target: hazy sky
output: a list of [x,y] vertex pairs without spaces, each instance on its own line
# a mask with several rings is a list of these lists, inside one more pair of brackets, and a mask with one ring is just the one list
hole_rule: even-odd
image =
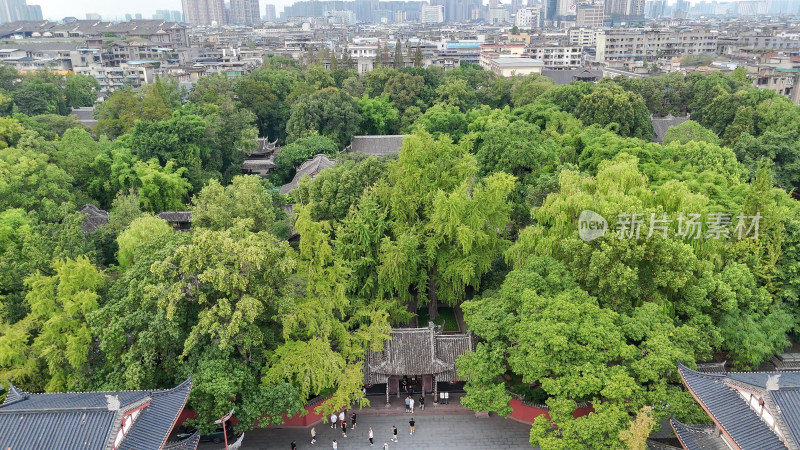
[[[73,16],[81,19],[85,18],[86,13],[98,13],[105,19],[123,18],[126,13],[134,14],[141,13],[144,18],[151,18],[155,11],[163,9],[176,10],[182,10],[181,0],[58,0],[27,0],[27,4],[36,4],[41,5],[44,18],[59,20],[67,16]],[[275,5],[278,13],[282,10],[283,6],[293,3],[295,0],[260,0],[259,4],[262,16],[264,12],[264,5],[270,3]]]
[[[118,18],[122,19],[126,13],[134,14],[141,13],[144,18],[151,18],[157,9],[182,10],[181,0],[55,0],[27,0],[29,4],[37,4],[41,5],[44,18],[48,19],[59,20],[67,16],[73,16],[83,20],[86,13],[96,13],[101,15],[103,19],[112,20]],[[285,5],[293,4],[295,0],[260,0],[261,15],[264,15],[264,5],[268,3],[275,4],[278,15]],[[692,4],[700,0],[690,0]],[[674,0],[668,2],[674,4]],[[500,3],[510,3],[510,1],[504,2]],[[488,0],[483,1],[488,4]]]

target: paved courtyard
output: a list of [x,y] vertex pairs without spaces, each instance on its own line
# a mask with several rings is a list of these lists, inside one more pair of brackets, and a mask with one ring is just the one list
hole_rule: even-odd
[[[427,411],[425,413],[415,414],[416,428],[414,436],[410,436],[408,424],[411,415],[405,414],[390,416],[359,416],[357,429],[347,431],[348,438],[342,438],[340,430],[331,429],[329,424],[316,425],[317,441],[315,445],[310,445],[310,428],[272,429],[261,429],[245,433],[242,450],[289,450],[292,439],[297,440],[298,449],[332,449],[332,439],[337,440],[339,450],[368,449],[383,450],[383,443],[388,443],[391,450],[413,449],[418,450],[456,449],[475,450],[491,450],[531,449],[528,439],[530,426],[513,421],[495,417],[480,419],[471,414],[434,415]],[[204,443],[199,446],[199,450],[220,450],[225,445]],[[399,443],[391,442],[391,425],[397,425]],[[367,438],[369,426],[373,427],[375,446],[370,448]]]

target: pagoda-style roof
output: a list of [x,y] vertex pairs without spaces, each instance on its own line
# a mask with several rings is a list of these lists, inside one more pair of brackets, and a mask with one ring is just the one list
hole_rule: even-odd
[[[102,450],[115,448],[119,450],[148,449],[162,449],[191,391],[192,381],[191,377],[174,388],[166,390],[49,393],[37,394],[24,392],[11,383],[7,397],[0,409],[0,449],[95,449]],[[195,435],[182,444],[184,449],[195,449],[200,435]],[[124,427],[127,431],[122,436],[121,431]]]
[[438,381],[453,381],[457,380],[455,361],[457,357],[472,349],[471,334],[443,334],[434,325],[424,328],[398,328],[394,329],[381,352],[368,351],[364,371],[366,384],[384,383],[391,376],[435,374]]
[[[775,381],[774,374],[754,374],[750,373],[730,374],[720,374],[704,373],[693,370],[679,363],[678,371],[686,386],[693,396],[709,415],[728,442],[743,450],[769,450],[786,449],[787,445],[771,427],[767,425],[749,403],[751,394],[757,395],[764,400],[758,407],[762,407],[772,399],[766,398],[779,383]],[[800,408],[796,407],[791,411],[775,408],[770,412],[775,422],[772,426],[778,427],[786,442],[791,442],[796,449],[796,440],[783,431],[780,414],[796,414],[800,418]],[[700,446],[689,446],[684,443],[684,447],[691,450],[707,448]],[[765,387],[760,388],[750,382],[762,382]],[[793,382],[790,389],[795,389]],[[756,398],[756,405],[760,404]],[[766,387],[769,381],[770,388]]]
[[281,151],[281,147],[277,145],[277,140],[270,142],[268,138],[264,137],[259,137],[256,141],[256,145],[254,149],[248,153],[249,155],[255,157],[267,157],[272,155],[276,155]]

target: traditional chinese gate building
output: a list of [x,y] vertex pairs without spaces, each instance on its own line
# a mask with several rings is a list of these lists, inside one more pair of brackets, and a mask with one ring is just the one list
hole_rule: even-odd
[[432,324],[425,328],[403,328],[393,329],[390,340],[387,340],[383,352],[368,351],[364,367],[364,384],[369,385],[386,383],[386,403],[388,404],[391,393],[400,397],[400,381],[406,377],[420,380],[419,390],[425,393],[432,393],[436,402],[438,398],[437,382],[450,382],[461,381],[457,376],[455,362],[457,357],[473,349],[471,334],[443,334],[440,327]]

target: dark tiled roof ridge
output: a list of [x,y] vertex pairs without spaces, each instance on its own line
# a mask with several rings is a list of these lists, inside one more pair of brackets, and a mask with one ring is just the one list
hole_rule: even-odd
[[26,395],[36,396],[60,394],[85,394],[83,393],[100,394],[127,393],[149,393],[155,395],[169,393],[179,389],[192,382],[192,374],[189,378],[177,386],[169,389],[150,389],[126,390],[104,391],[68,391],[60,392],[32,393],[21,390],[9,382],[9,383],[16,391]]
[[727,378],[727,374],[722,374],[702,372],[695,370],[690,368],[685,365],[679,360],[678,363],[678,368],[679,372],[682,369],[694,375],[702,377],[720,379]]

